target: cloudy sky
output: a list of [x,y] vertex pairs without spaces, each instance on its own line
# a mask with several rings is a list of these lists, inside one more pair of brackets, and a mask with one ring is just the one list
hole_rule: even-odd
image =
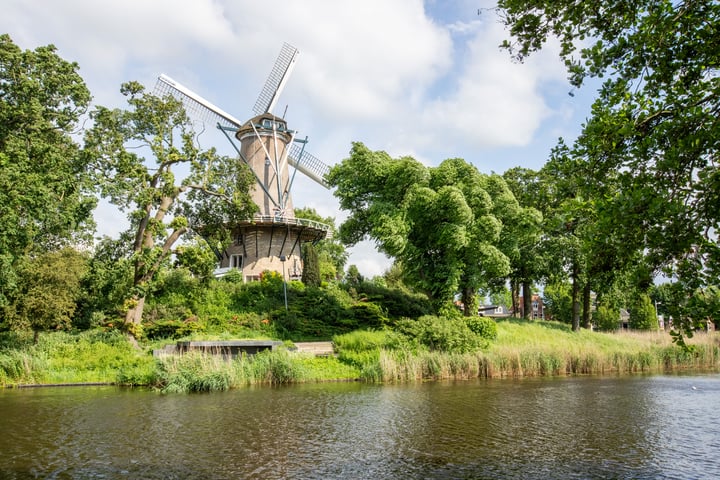
[[[574,97],[553,45],[523,64],[514,63],[498,46],[507,36],[489,0],[314,0],[292,1],[266,0],[3,0],[0,33],[8,33],[23,50],[54,43],[63,58],[76,62],[98,105],[123,108],[127,105],[118,90],[123,81],[136,80],[152,89],[159,74],[167,74],[241,120],[249,119],[256,99],[284,41],[301,51],[295,68],[274,113],[285,115],[289,127],[310,140],[307,149],[330,166],[346,158],[354,140],[396,156],[410,155],[432,167],[447,158],[461,157],[477,166],[480,171],[501,173],[514,166],[540,168],[559,137],[573,140],[589,111],[590,92],[575,92]],[[345,217],[332,193],[307,180],[296,182],[293,195],[294,205],[314,207],[322,216],[333,216],[339,224]],[[352,247],[350,261],[366,276],[380,275],[390,264],[368,241]],[[98,234],[117,235],[125,216],[105,204],[97,211]],[[205,147],[215,146],[226,154],[232,151],[224,138],[211,131],[200,138]]]

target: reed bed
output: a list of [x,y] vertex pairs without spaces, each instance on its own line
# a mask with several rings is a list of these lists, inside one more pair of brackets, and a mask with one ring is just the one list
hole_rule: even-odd
[[434,351],[403,340],[395,331],[360,331],[335,337],[338,356],[321,357],[289,351],[285,348],[232,359],[196,353],[157,359],[132,347],[122,334],[115,332],[85,332],[74,335],[61,332],[41,335],[39,344],[32,344],[31,336],[0,334],[0,386],[61,383],[108,383],[152,386],[163,392],[189,392],[218,391],[249,386],[345,380],[357,380],[375,383],[393,383],[445,379],[494,378],[633,373],[640,372],[671,372],[681,370],[720,370],[720,332],[701,333],[688,340],[689,350],[674,345],[669,334],[662,332],[634,332],[600,333],[587,331],[571,332],[567,325],[550,322],[498,321],[498,338],[486,348],[468,353]]
[[359,377],[359,370],[344,364],[333,357],[316,357],[310,354],[291,353],[284,349],[264,352],[251,356],[243,355],[232,359],[218,355],[210,355],[192,352],[184,355],[168,356],[158,360],[158,374],[150,384],[164,393],[204,392],[219,391],[254,385],[272,385],[326,381],[341,379],[353,379]]
[[14,350],[10,350],[5,352],[0,352],[0,386],[18,384],[33,384],[42,382],[43,372],[47,371],[47,360],[45,356],[41,355],[35,355],[29,352]]
[[365,369],[374,375],[363,378],[368,381],[401,382],[443,379],[493,378],[632,373],[647,372],[661,373],[681,370],[718,369],[720,365],[720,335],[716,333],[702,333],[689,340],[690,350],[686,350],[673,344],[670,336],[664,332],[626,333],[571,332],[562,325],[553,325],[516,322],[500,322],[498,341],[485,351],[464,354],[433,352],[411,352],[395,350],[380,350],[377,369]]
[[119,376],[147,379],[154,369],[155,363],[153,359],[138,353],[120,332],[105,332],[97,330],[73,334],[62,332],[45,333],[40,336],[37,344],[33,343],[32,334],[3,333],[0,337],[0,386],[51,384],[95,383],[116,383]]

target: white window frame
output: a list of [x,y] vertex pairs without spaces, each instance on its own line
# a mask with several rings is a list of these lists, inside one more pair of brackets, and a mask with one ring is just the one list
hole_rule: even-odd
[[243,266],[243,255],[241,254],[234,254],[230,255],[229,267],[232,268],[242,270]]

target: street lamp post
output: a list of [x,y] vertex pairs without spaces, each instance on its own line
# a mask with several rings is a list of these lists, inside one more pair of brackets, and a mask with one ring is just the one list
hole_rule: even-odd
[[287,285],[285,267],[285,263],[287,259],[288,258],[284,255],[280,256],[280,258],[281,263],[282,261],[283,267],[283,276],[284,296],[284,300],[286,312],[288,311],[287,289]]

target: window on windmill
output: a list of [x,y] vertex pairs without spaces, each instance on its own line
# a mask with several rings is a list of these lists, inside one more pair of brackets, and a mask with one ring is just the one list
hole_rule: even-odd
[[273,128],[278,131],[285,131],[287,128],[285,122],[279,121],[275,121],[275,122],[270,119],[263,119],[261,123],[261,126],[266,129],[273,129]]
[[238,269],[242,269],[243,265],[243,255],[234,254],[230,256],[230,268]]
[[242,234],[237,234],[235,238],[235,245],[237,246],[241,246],[243,243],[243,238]]

